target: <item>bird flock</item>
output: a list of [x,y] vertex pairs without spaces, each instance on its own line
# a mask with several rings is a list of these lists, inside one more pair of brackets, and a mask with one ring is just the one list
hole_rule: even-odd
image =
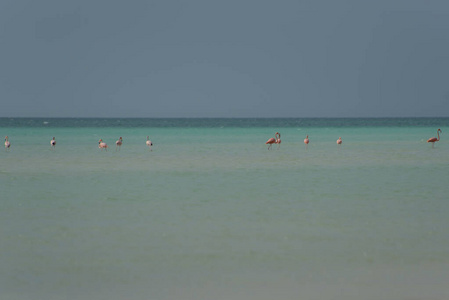
[[[268,150],[272,149],[272,144],[277,144],[279,150],[281,142],[281,134],[277,131],[274,138],[270,138],[265,142],[268,146]],[[440,141],[440,137],[439,134],[443,132],[439,128],[437,131],[437,137],[428,138],[427,143],[432,143],[432,148],[434,147],[434,143]],[[101,138],[98,143],[98,148],[106,151],[108,150],[108,146]],[[116,151],[120,151],[120,149],[123,143],[123,138],[119,136],[119,139],[115,142],[116,146]],[[5,151],[9,151],[11,147],[11,144],[8,136],[6,136],[4,146],[5,144]],[[148,147],[151,152],[153,144],[148,135],[145,143]],[[56,140],[54,136],[50,142],[51,148],[53,151],[56,147]],[[304,143],[307,147],[310,141],[307,134],[305,140],[304,138]],[[340,137],[336,140],[337,145],[342,145],[342,138]]]
[[[268,144],[268,150],[272,149],[272,144],[278,144],[278,150],[280,147],[281,141],[280,136],[281,136],[279,132],[276,132],[275,134],[275,138],[269,138],[265,144]],[[306,137],[304,140],[304,143],[306,146],[310,143],[309,138],[307,134]],[[340,136],[338,140],[337,139],[337,144],[340,145],[342,144],[342,140]]]
[[[98,143],[99,143],[99,145],[98,147],[102,150],[104,149],[106,152],[108,148],[108,146],[101,138]],[[123,143],[123,138],[121,137],[115,142],[116,146],[116,151],[120,151],[121,147]],[[153,144],[150,139],[149,141],[149,136],[147,136],[146,144],[149,148],[150,151],[152,151],[152,148]]]
[[[268,150],[272,149],[272,145],[274,144],[278,144],[278,150],[280,147],[281,141],[280,136],[281,136],[279,132],[277,132],[276,131],[275,136],[276,137],[268,139],[265,144],[268,144]],[[432,143],[432,148],[434,147],[434,143],[439,141],[440,139],[439,133],[442,132],[441,129],[438,129],[437,132],[437,137],[428,138],[427,143]],[[310,142],[309,137],[307,134],[306,137],[304,140],[304,144],[307,146],[309,143]],[[338,146],[339,145],[342,145],[342,139],[343,138],[339,137],[336,142]]]
[[[98,143],[98,147],[102,150],[108,151],[108,146],[101,138]],[[123,138],[119,136],[119,139],[115,142],[116,146],[116,151],[120,151],[120,148],[123,143]],[[11,144],[8,136],[6,136],[4,146],[5,144],[5,151],[9,151],[11,147]],[[56,146],[56,139],[57,138],[53,137],[50,142],[51,148],[49,149],[54,150],[55,150]],[[152,149],[153,144],[149,138],[149,136],[147,136],[146,144],[149,148],[150,152]]]

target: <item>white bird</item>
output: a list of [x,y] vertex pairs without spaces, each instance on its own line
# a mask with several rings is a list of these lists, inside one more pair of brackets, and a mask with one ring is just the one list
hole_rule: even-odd
[[146,144],[149,148],[151,152],[152,150],[151,146],[154,144],[150,141],[152,140],[149,140],[149,136],[147,136],[147,139]]
[[56,141],[55,142],[55,138],[54,136],[50,142],[52,150],[53,149],[55,149]]

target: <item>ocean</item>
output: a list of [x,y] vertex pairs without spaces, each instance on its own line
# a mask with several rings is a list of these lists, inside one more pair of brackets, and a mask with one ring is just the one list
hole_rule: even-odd
[[[132,300],[143,299],[166,300],[260,300],[277,299],[334,300],[386,299],[397,300],[449,300],[449,118],[246,119],[108,119],[0,118],[0,137],[9,136],[10,150],[0,149],[0,300],[79,300],[83,299]],[[278,131],[283,142],[269,150],[265,142]],[[436,134],[439,127],[442,131],[440,141],[433,146],[425,141]],[[99,138],[109,145],[108,151],[98,149]],[[123,136],[123,146],[116,150],[115,141]],[[148,135],[153,143],[151,150],[144,144]],[[55,149],[51,149],[50,141],[54,135],[57,142]],[[311,140],[307,146],[302,142],[307,134]],[[342,146],[335,143],[340,136],[343,141]]]

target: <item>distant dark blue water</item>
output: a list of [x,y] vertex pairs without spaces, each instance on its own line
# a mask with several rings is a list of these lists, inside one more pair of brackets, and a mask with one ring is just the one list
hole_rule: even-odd
[[126,128],[141,127],[149,127],[160,128],[169,127],[206,128],[235,127],[245,128],[266,127],[373,127],[445,127],[449,126],[449,118],[0,118],[0,127],[108,127],[122,127]]

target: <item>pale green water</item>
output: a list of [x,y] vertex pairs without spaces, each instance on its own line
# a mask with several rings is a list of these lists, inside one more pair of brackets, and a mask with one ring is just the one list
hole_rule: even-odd
[[[104,125],[74,126],[33,124],[0,126],[0,136],[8,135],[12,144],[10,152],[0,150],[0,277],[0,299],[326,299],[447,299],[449,295],[449,169],[449,146],[445,138],[448,120],[443,118],[442,124],[403,124],[404,120],[399,119],[385,128],[373,123],[337,125],[323,121],[301,127],[287,122],[264,120],[268,124],[242,125],[236,120],[230,120],[223,127],[212,122],[191,126],[183,120],[182,126],[149,126],[128,120],[126,125]],[[282,134],[282,147],[268,151],[264,142],[278,131]],[[435,135],[439,126],[444,132],[434,149],[425,140]],[[99,137],[109,144],[109,152],[98,150]],[[120,152],[116,152],[114,143],[120,135],[125,140]],[[153,152],[144,146],[147,134],[154,143]],[[49,150],[52,135],[57,139],[56,151]],[[307,148],[302,141],[307,133],[311,142]],[[340,135],[344,144],[340,148],[335,142]]]

